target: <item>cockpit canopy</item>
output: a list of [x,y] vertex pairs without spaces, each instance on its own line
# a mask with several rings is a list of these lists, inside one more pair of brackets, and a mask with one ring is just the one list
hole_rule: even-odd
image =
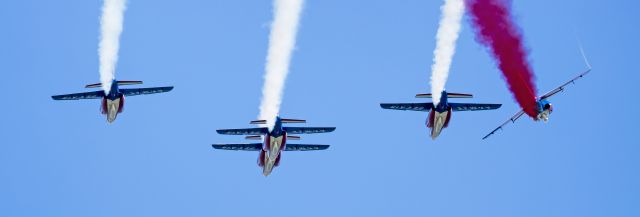
[[549,103],[548,103],[544,105],[544,110],[548,110],[550,114],[551,113],[553,112],[553,106]]

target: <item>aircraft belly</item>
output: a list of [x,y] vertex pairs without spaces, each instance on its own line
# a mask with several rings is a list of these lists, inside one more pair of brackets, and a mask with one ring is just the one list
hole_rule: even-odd
[[270,137],[269,140],[269,150],[267,150],[267,154],[265,154],[265,164],[263,170],[263,175],[267,176],[271,173],[282,148],[282,147],[284,147],[283,143],[282,145],[284,136],[279,136],[281,137]]
[[106,99],[107,107],[107,121],[110,123],[114,121],[116,119],[120,105],[120,98],[113,100]]
[[448,111],[446,111],[441,113],[439,112],[434,112],[433,125],[433,127],[431,132],[431,136],[434,140],[440,134],[446,122],[447,117],[448,115]]
[[537,115],[537,119],[539,120],[543,120],[545,123],[548,122],[550,114],[550,111],[549,110],[545,110],[541,112]]

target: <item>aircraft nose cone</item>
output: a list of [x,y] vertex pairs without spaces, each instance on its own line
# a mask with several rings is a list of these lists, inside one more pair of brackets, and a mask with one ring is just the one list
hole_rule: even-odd
[[265,168],[263,171],[263,176],[267,177],[268,176],[269,176],[272,171],[272,169]]

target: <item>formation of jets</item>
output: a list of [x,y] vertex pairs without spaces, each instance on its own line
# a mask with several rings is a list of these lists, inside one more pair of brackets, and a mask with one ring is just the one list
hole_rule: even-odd
[[[286,126],[282,124],[304,124],[307,120],[282,118],[278,115],[270,127],[266,127],[268,120],[252,120],[249,124],[262,125],[258,128],[220,129],[216,133],[224,135],[242,135],[248,140],[262,140],[258,143],[212,144],[213,148],[219,150],[254,151],[259,152],[257,162],[258,166],[262,168],[264,176],[268,176],[280,163],[283,151],[312,151],[329,149],[329,145],[319,144],[298,144],[288,143],[288,140],[301,140],[300,134],[308,134],[329,133],[335,131],[336,127],[294,127]],[[500,108],[503,104],[468,103],[449,102],[449,98],[473,98],[473,94],[453,93],[442,90],[440,100],[436,105],[432,102],[404,103],[380,103],[381,109],[429,112],[426,122],[426,127],[430,129],[430,137],[435,140],[441,133],[443,129],[448,127],[453,112],[466,111],[496,110]],[[142,88],[120,88],[120,86],[142,84],[142,81],[121,81],[113,79],[110,84],[110,88],[103,88],[103,90],[51,96],[53,100],[67,100],[102,99],[100,110],[106,116],[108,124],[114,122],[118,114],[122,112],[124,107],[125,97],[131,96],[163,93],[173,90],[173,86]],[[581,49],[582,54],[588,69],[572,79],[547,93],[536,98],[536,114],[533,120],[547,122],[553,110],[553,106],[547,99],[565,90],[566,87],[591,72],[591,67]],[[520,111],[481,139],[485,140],[509,123],[514,122],[525,114],[525,110]],[[102,88],[105,84],[99,83],[86,85],[85,88]],[[433,98],[431,93],[417,94],[415,98]]]
[[[282,124],[299,124],[306,123],[306,120],[281,118],[277,116],[272,129],[265,127],[231,129],[219,129],[216,133],[224,135],[242,135],[248,140],[262,140],[258,143],[212,144],[213,148],[219,150],[254,151],[259,152],[257,162],[258,166],[262,168],[264,176],[268,176],[275,167],[279,166],[283,151],[312,151],[329,149],[329,145],[317,144],[298,144],[288,143],[288,140],[298,140],[302,138],[297,134],[312,134],[333,132],[336,127],[289,127]],[[440,135],[443,129],[448,126],[453,112],[464,111],[471,111],[494,110],[500,108],[502,104],[473,103],[459,103],[449,102],[449,98],[473,98],[472,94],[450,93],[443,91],[439,102],[436,106],[431,102],[409,103],[381,103],[380,106],[384,109],[429,112],[425,125],[430,129],[430,135],[433,140]],[[113,80],[109,91],[95,91],[51,96],[55,100],[102,99],[101,111],[107,118],[107,122],[111,123],[116,119],[117,115],[123,111],[125,96],[133,96],[168,92],[172,90],[173,86],[142,88],[119,88],[119,86],[128,85],[142,84],[142,81],[123,81]],[[592,70],[590,68],[569,81],[537,98],[537,115],[534,120],[547,122],[554,108],[548,99],[564,90],[566,86],[585,76]],[[507,121],[481,139],[486,139],[510,122],[514,122],[526,113],[522,109]],[[433,98],[431,93],[417,94],[415,98]],[[267,125],[267,120],[254,120],[249,124]],[[101,83],[85,85],[86,88],[95,88],[102,87]]]

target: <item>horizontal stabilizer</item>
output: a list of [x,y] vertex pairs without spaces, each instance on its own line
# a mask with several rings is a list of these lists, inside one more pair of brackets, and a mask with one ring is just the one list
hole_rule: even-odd
[[258,151],[262,150],[262,144],[260,143],[251,143],[247,144],[214,144],[211,146],[215,149],[226,150],[247,151]]
[[282,118],[281,121],[283,123],[306,123],[306,120],[296,119],[290,119]]
[[307,144],[286,144],[285,150],[283,151],[307,151],[324,150],[329,148],[329,145],[325,145]]
[[381,103],[380,106],[384,109],[400,110],[421,111],[427,112],[431,110],[433,108],[433,104],[431,103]]
[[[281,123],[306,123],[306,120],[294,119],[287,119],[283,118],[279,120],[281,120]],[[266,124],[267,121],[265,120],[253,120],[255,121],[251,121],[250,124]]]
[[[472,94],[454,93],[448,93],[447,91],[447,97],[450,98],[473,98],[473,96]],[[416,94],[415,98],[432,98],[432,94],[431,93],[428,93],[424,94]]]
[[456,93],[451,93],[447,92],[447,97],[450,98],[473,98],[473,95],[472,94]]
[[260,136],[246,136],[245,139],[248,140],[260,140],[263,138]]
[[86,88],[93,88],[102,87],[102,83],[96,83],[94,84],[89,84],[84,87]]
[[91,92],[77,93],[72,94],[58,95],[52,96],[52,99],[57,100],[71,100],[90,99],[97,99],[102,98],[106,95],[104,95],[104,91],[95,91]]
[[289,134],[308,134],[323,133],[327,133],[332,132],[337,128],[333,127],[283,127],[283,130]]
[[266,120],[253,120],[255,121],[251,121],[250,124],[266,124]]
[[451,107],[453,111],[470,111],[489,110],[493,110],[497,109],[501,107],[501,104],[487,104],[467,103],[448,103]]
[[218,135],[219,134],[228,135],[264,135],[268,133],[268,129],[266,128],[248,128],[244,129],[225,129],[217,130]]
[[299,140],[302,138],[299,136],[287,136],[287,139],[290,140]]
[[132,85],[143,84],[143,82],[141,81],[117,81],[117,84],[120,85]]
[[431,93],[428,93],[424,94],[416,94],[415,98],[432,98],[432,94]]
[[169,86],[165,87],[161,87],[143,88],[119,89],[125,96],[134,96],[139,95],[154,94],[168,92],[170,91],[175,87]]

